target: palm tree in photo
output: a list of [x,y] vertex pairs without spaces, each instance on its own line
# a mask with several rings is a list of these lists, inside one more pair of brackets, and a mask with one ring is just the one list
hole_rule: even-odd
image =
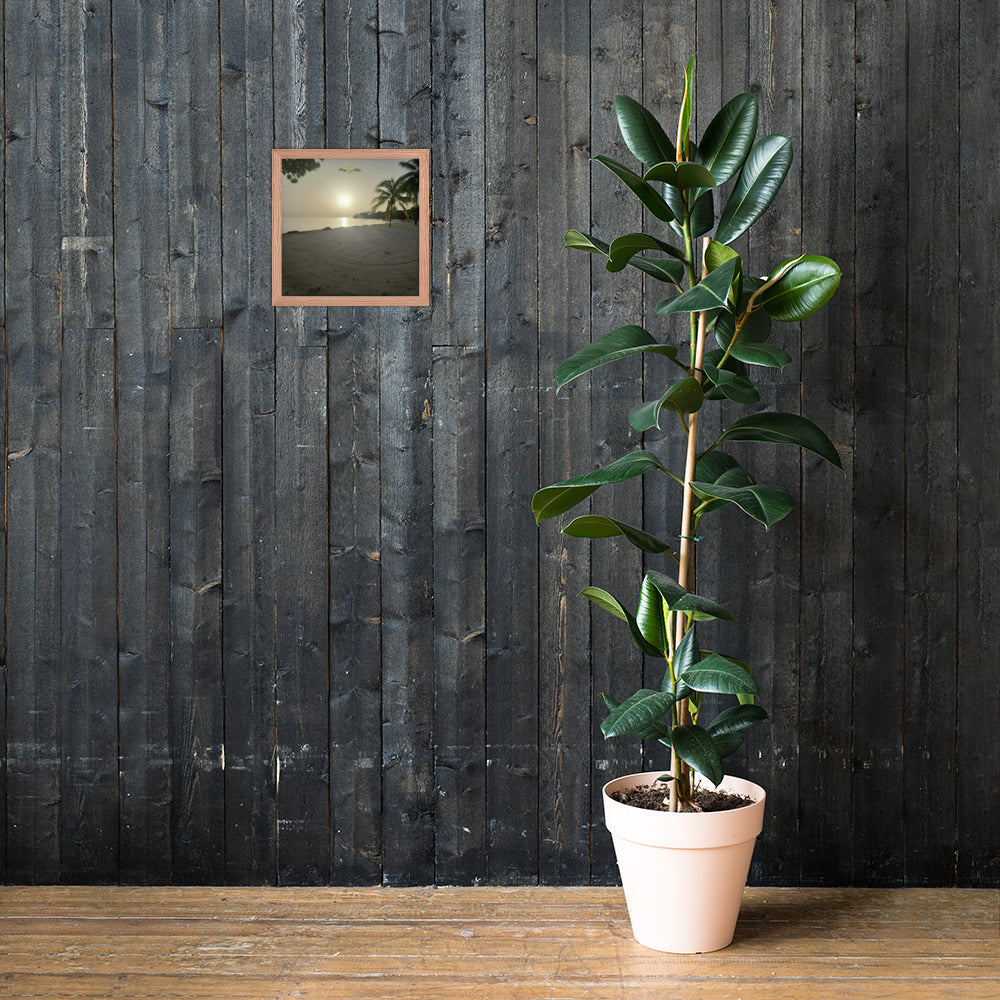
[[416,203],[418,198],[419,184],[419,160],[415,158],[405,161],[400,161],[399,166],[403,168],[404,172],[400,179],[405,189],[410,194],[412,202]]
[[386,214],[386,221],[391,225],[392,215],[397,209],[402,210],[407,219],[409,219],[407,204],[410,199],[408,192],[404,189],[402,178],[389,178],[379,183],[375,190],[375,197],[372,202],[372,210],[380,212],[384,210]]

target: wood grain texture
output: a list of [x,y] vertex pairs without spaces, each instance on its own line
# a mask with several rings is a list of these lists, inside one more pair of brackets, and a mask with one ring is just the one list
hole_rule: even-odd
[[905,10],[895,5],[858,8],[856,22],[855,227],[855,425],[854,494],[865,499],[854,507],[854,624],[852,808],[853,812],[852,881],[865,884],[898,884],[902,878],[903,832],[903,789],[905,520],[907,516],[904,463],[898,457],[906,453],[906,382],[900,360],[907,337],[908,228],[906,216],[895,208],[886,193],[906,191]]
[[[379,388],[380,356],[380,312],[374,309],[337,307],[328,311],[328,348],[329,562],[331,879],[338,884],[376,884],[382,879],[381,601],[380,437]],[[336,40],[347,58],[326,61],[327,143],[334,148],[367,148],[378,142],[378,34],[370,27],[378,22],[376,1],[326,3],[327,38]]]
[[169,84],[169,44],[166,14],[161,5],[147,0],[116,12],[114,60],[114,147],[135,150],[138,156],[117,158],[114,180],[115,341],[117,372],[117,416],[118,704],[121,881],[168,883],[172,875],[171,824],[171,772],[168,700],[170,635],[169,606],[169,310],[169,248],[164,238],[169,210],[169,138],[166,100]]
[[56,882],[60,876],[60,754],[59,698],[63,672],[60,631],[59,538],[61,333],[59,311],[60,261],[60,156],[59,3],[13,8],[4,19],[5,51],[19,50],[21,58],[7,69],[5,80],[5,230],[18,237],[5,245],[5,336],[7,376],[6,579],[17,583],[7,593],[6,789],[7,799],[7,879],[22,882]]
[[[382,785],[383,881],[391,884],[422,884],[434,879],[434,759],[433,501],[432,324],[429,310],[395,307],[380,311],[380,390],[382,625]],[[429,88],[431,46],[429,9],[421,0],[409,0],[388,6],[379,4],[379,144],[402,151],[419,146],[416,137],[429,134],[432,118]]]
[[485,53],[486,99],[486,335],[486,564],[512,566],[513,573],[487,576],[486,668],[487,878],[498,881],[535,882],[538,870],[538,691],[537,650],[540,639],[538,612],[538,544],[530,512],[530,500],[538,485],[537,226],[537,107],[535,6],[533,2],[497,3],[490,0],[485,5],[487,31]]
[[618,998],[632,993],[716,997],[858,1000],[953,997],[983,1000],[993,997],[1000,968],[1000,914],[995,894],[987,891],[748,889],[732,946],[710,955],[673,956],[645,949],[632,939],[621,889],[556,889],[535,887],[527,889],[196,890],[0,889],[0,941],[6,958],[0,996],[104,997],[108,996],[245,997],[292,994],[310,997],[503,997]]
[[271,171],[270,143],[273,130],[271,51],[271,3],[261,0],[248,3],[224,0],[220,9],[223,295],[224,342],[222,359],[223,567],[223,681],[225,689],[225,852],[227,882],[270,885],[277,878],[276,841],[276,507],[267,499],[275,495],[275,316],[267,301],[270,287],[268,261],[257,249],[267,245],[270,219],[260,208],[269,195]]
[[1000,42],[1000,27],[980,2],[962,5],[960,29],[961,51],[959,152],[964,154],[959,179],[962,198],[959,239],[960,271],[958,367],[958,559],[957,754],[957,879],[967,884],[996,885],[1000,879],[1000,846],[997,842],[995,812],[984,790],[995,786],[1000,765],[996,758],[995,735],[1000,729],[1000,689],[994,672],[981,670],[1000,640],[1000,611],[996,581],[1000,576],[1000,540],[994,512],[1000,507],[1000,465],[993,460],[992,428],[1000,417],[993,386],[979,374],[995,366],[1000,348],[993,333],[1000,318],[992,286],[1000,260],[995,241],[978,239],[1000,222],[1000,205],[993,192],[994,180],[975,166],[981,154],[985,159],[1000,154],[1000,135],[989,118],[989,107],[1000,95],[1000,85],[986,55]]
[[221,619],[222,520],[221,463],[221,332],[211,329],[171,330],[170,401],[170,505],[169,528],[170,562],[170,664],[169,687],[170,744],[173,748],[171,820],[172,880],[184,884],[224,880],[224,726]]
[[[658,231],[593,153],[633,162],[617,134],[615,95],[640,98],[673,132],[687,58],[697,51],[698,137],[720,104],[750,88],[761,102],[760,131],[794,136],[793,174],[754,236],[736,242],[753,274],[802,249],[830,254],[845,271],[838,294],[821,314],[773,333],[796,360],[781,376],[756,370],[766,406],[803,413],[831,433],[848,474],[774,445],[733,446],[759,478],[789,487],[802,504],[769,534],[730,509],[703,523],[698,588],[731,608],[738,624],[704,630],[703,644],[742,653],[763,680],[768,720],[728,762],[767,785],[770,808],[752,882],[997,886],[1000,874],[991,791],[1000,780],[1000,695],[995,676],[1000,485],[994,459],[995,181],[988,168],[998,151],[995,12],[981,0],[949,8],[922,0],[661,4],[651,0],[404,0],[188,0],[176,3],[38,0],[4,5],[3,393],[5,518],[0,573],[0,877],[12,881],[301,883],[608,882],[618,879],[599,790],[612,774],[664,764],[658,747],[602,738],[600,695],[660,682],[614,619],[574,595],[590,582],[634,605],[642,570],[665,565],[607,540],[590,544],[558,533],[569,517],[534,526],[528,504],[537,485],[603,465],[638,446],[626,412],[666,382],[663,358],[619,363],[554,392],[554,367],[583,344],[627,322],[683,345],[687,329],[656,317],[657,283],[560,247],[565,229]],[[430,148],[428,306],[271,306],[271,150],[368,150],[391,159]],[[666,537],[677,534],[674,485],[650,479],[599,491],[592,505]],[[667,432],[647,444],[676,468],[682,436]],[[706,442],[738,408],[712,405],[701,417]]]

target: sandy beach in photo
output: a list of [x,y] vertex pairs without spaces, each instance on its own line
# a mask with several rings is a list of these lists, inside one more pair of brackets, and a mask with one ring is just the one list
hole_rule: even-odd
[[396,220],[389,224],[328,228],[303,232],[287,232],[282,235],[282,294],[288,296],[417,296],[419,292],[419,228],[415,222]]

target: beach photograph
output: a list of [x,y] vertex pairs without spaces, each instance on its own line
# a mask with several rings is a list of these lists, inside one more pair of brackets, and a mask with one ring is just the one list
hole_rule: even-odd
[[427,170],[429,150],[274,150],[274,210],[272,247],[274,304],[355,305],[416,305],[428,302],[429,221],[427,217]]

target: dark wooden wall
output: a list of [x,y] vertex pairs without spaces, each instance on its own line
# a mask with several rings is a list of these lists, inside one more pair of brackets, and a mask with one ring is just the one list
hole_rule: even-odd
[[[609,370],[555,397],[554,365],[591,338],[629,321],[662,328],[636,278],[559,249],[568,226],[614,234],[642,224],[633,204],[587,156],[616,150],[613,97],[626,92],[672,120],[686,57],[697,49],[702,116],[748,87],[760,95],[763,130],[793,135],[797,161],[780,199],[747,248],[757,271],[804,248],[834,255],[845,275],[833,305],[784,340],[795,361],[765,402],[805,413],[828,429],[845,459],[846,479],[780,448],[758,452],[761,470],[797,493],[803,505],[768,535],[734,516],[704,549],[700,585],[737,613],[726,643],[756,666],[771,716],[731,767],[768,787],[770,808],[751,876],[756,883],[998,884],[1000,861],[995,812],[1000,781],[1000,528],[997,272],[1000,18],[990,0],[800,0],[128,0],[5,0],[4,106],[5,599],[0,874],[9,882],[250,883],[584,883],[617,877],[600,814],[600,784],[645,762],[634,745],[601,740],[596,694],[640,683],[643,664],[614,622],[574,595],[589,582],[632,596],[641,567],[634,551],[536,530],[528,505],[536,486],[614,459],[632,446],[624,415],[644,389],[640,365]],[[432,147],[432,307],[423,310],[270,307],[269,171],[271,147]],[[600,499],[600,510],[676,534],[659,494],[623,487]]]

